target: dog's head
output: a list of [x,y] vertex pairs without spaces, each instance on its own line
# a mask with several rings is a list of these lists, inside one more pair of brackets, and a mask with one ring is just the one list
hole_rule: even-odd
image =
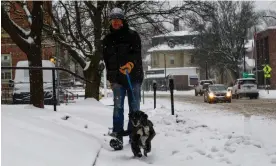
[[145,112],[139,111],[136,111],[129,113],[129,119],[134,127],[137,127],[142,125],[146,122],[148,117],[147,114],[143,113]]

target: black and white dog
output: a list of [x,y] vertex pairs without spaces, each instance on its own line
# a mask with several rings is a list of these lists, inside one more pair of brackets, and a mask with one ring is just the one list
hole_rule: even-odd
[[129,120],[132,124],[133,128],[132,127],[131,131],[125,131],[117,133],[114,133],[116,137],[125,136],[130,135],[131,143],[131,148],[134,155],[134,156],[141,157],[142,157],[142,154],[140,149],[143,148],[144,150],[144,155],[147,156],[147,152],[148,154],[151,150],[151,142],[155,135],[156,135],[155,131],[153,127],[153,123],[149,120],[148,119],[148,115],[141,111],[136,111],[129,113]]

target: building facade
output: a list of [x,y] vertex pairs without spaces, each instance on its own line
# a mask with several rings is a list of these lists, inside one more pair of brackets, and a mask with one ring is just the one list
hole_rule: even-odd
[[[276,87],[276,26],[272,27],[268,27],[267,29],[260,32],[256,33],[255,39],[256,49],[256,63],[258,74],[257,72],[257,77],[258,85],[261,86],[265,84],[270,85],[274,90]],[[265,64],[269,64],[269,65],[272,69],[271,74],[270,72],[271,77],[265,81],[264,75],[263,68]]]
[[199,78],[199,69],[195,62],[193,52],[195,48],[193,44],[193,39],[197,36],[197,32],[181,31],[173,31],[163,35],[154,36],[152,39],[152,47],[147,51],[150,55],[151,59],[151,66],[145,73],[145,78],[144,85],[146,90],[150,90],[153,80],[157,81],[158,87],[161,90],[165,90],[168,85],[168,77],[172,77],[175,81],[175,90],[186,90],[191,88],[196,85]]
[[[25,53],[15,44],[7,33],[1,28],[1,65],[4,66],[16,66],[16,65],[18,61],[27,60],[27,57]],[[8,10],[8,14],[13,21],[22,28],[26,30],[28,30],[29,25],[27,19],[24,19],[24,11],[17,3],[13,2],[9,6],[5,6]],[[42,59],[45,60],[49,60],[50,58],[51,57],[55,55],[56,50],[54,41],[48,39],[44,39],[42,43]],[[14,79],[15,70],[1,70],[1,83],[2,87],[7,87],[7,84],[10,79]],[[50,17],[46,14],[43,20],[49,24],[51,21]],[[32,7],[32,2],[28,0],[27,4],[29,9],[33,8]],[[51,1],[43,2],[46,3],[51,3]],[[44,5],[44,9],[45,8],[49,5]]]

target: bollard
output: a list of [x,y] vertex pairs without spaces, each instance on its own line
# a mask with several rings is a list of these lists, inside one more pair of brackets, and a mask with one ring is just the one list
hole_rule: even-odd
[[53,97],[54,111],[58,111],[56,109],[57,104],[56,93],[56,82],[54,81],[56,81],[55,77],[56,79],[55,75],[55,71],[56,70],[52,69],[52,75],[53,89]]
[[171,96],[171,114],[174,115],[174,98],[173,94],[174,88],[174,82],[172,78],[171,77],[169,81],[169,85]]
[[157,84],[155,80],[154,79],[153,83],[154,97],[154,110],[156,107],[156,93],[157,85],[155,84]]

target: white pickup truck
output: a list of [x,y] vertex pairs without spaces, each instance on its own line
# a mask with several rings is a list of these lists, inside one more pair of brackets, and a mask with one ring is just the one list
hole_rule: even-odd
[[200,80],[195,88],[195,96],[198,96],[199,93],[201,96],[204,94],[203,86],[204,84],[208,84],[212,85],[215,83],[211,80]]

